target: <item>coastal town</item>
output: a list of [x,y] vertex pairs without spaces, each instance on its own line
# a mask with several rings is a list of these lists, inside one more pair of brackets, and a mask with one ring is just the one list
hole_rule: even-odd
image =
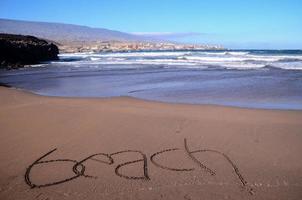
[[94,41],[96,42],[91,42],[79,43],[81,42],[73,43],[64,43],[58,45],[60,52],[68,53],[83,52],[96,52],[94,53],[103,52],[111,52],[144,51],[160,51],[183,50],[220,50],[225,48],[219,45],[209,45],[187,44],[180,44],[165,42],[139,42],[107,41]]

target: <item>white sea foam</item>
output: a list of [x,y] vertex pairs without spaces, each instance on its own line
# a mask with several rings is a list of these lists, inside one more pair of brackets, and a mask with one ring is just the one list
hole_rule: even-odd
[[300,61],[296,62],[282,63],[275,63],[271,66],[278,68],[290,70],[302,70],[302,61]]
[[[191,52],[127,52],[123,53],[107,53],[93,54],[94,58],[95,57],[154,57],[173,56],[179,56],[187,54]],[[76,53],[72,54],[60,54],[60,57],[83,57],[83,58],[91,56],[92,54],[88,53],[89,54],[83,53]]]
[[101,60],[101,58],[91,57],[90,56],[90,60],[93,61]]
[[[93,53],[59,54],[62,61],[51,62],[54,64],[67,65],[92,66],[96,67],[106,65],[122,65],[126,68],[129,68],[124,65],[132,65],[137,68],[140,65],[156,66],[160,65],[172,67],[195,68],[215,67],[216,68],[219,66],[223,68],[232,69],[258,69],[267,66],[272,66],[277,68],[293,70],[294,69],[302,69],[302,55],[277,54],[275,55],[256,54],[246,51],[196,51],[186,51],[184,52],[141,52],[109,53],[101,53],[97,54]],[[70,61],[65,62],[64,59],[66,60],[70,59]]]

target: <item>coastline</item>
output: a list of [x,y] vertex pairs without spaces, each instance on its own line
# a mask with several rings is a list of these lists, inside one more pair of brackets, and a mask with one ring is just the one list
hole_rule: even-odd
[[[299,155],[302,150],[302,111],[253,109],[206,105],[175,104],[149,101],[126,97],[102,98],[73,98],[40,96],[16,89],[0,87],[0,124],[1,128],[0,143],[1,147],[0,182],[0,199],[31,199],[36,198],[63,199],[112,199],[116,198],[171,199],[193,199],[197,198],[214,199],[230,198],[235,199],[300,199],[302,186],[302,162]],[[58,149],[43,160],[67,159],[81,161],[85,172],[73,180],[49,186],[30,189],[30,184],[41,185],[63,180],[74,175],[71,161],[60,161],[34,165],[27,178],[25,174],[34,161],[54,148]],[[103,153],[82,161],[89,156],[97,153]],[[112,158],[113,163],[108,162],[108,158]],[[193,153],[193,150],[204,150]],[[146,159],[142,159],[142,155],[146,155]],[[216,175],[211,175],[211,169]],[[95,178],[83,177],[89,175]],[[190,155],[196,158],[195,162]],[[231,160],[229,163],[225,156]]]
[[100,54],[94,53],[90,54],[59,54],[60,60],[30,67],[25,70],[1,71],[0,81],[17,88],[22,88],[40,95],[51,96],[78,97],[109,97],[130,96],[135,98],[172,103],[197,104],[207,104],[266,109],[302,110],[302,85],[301,55],[301,51],[265,51],[261,50],[245,51],[235,51],[231,50],[221,52],[205,51],[175,52],[176,51],[158,52],[114,53]]
[[194,103],[174,102],[170,102],[158,100],[146,99],[137,97],[129,96],[116,96],[94,97],[84,97],[78,96],[80,97],[68,96],[55,96],[40,94],[36,93],[32,91],[20,88],[14,87],[10,85],[3,83],[0,82],[0,88],[5,88],[19,91],[26,94],[35,96],[39,97],[50,98],[63,99],[94,100],[106,101],[115,100],[127,100],[139,102],[143,102],[157,104],[165,104],[179,106],[197,106],[215,108],[228,108],[232,109],[249,110],[268,111],[297,112],[302,112],[302,109],[296,108],[297,109],[283,108],[268,108],[250,107],[246,106],[228,105],[219,104],[199,103]]

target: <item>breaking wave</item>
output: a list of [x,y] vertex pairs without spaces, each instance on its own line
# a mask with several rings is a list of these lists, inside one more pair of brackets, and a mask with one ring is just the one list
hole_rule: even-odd
[[139,67],[137,68],[157,66],[184,68],[192,68],[201,69],[208,68],[237,69],[241,70],[248,69],[260,69],[277,68],[287,70],[302,70],[302,51],[281,51],[275,50],[271,51],[263,50],[253,50],[249,51],[246,50],[242,51],[165,51],[143,52],[130,52],[108,53],[85,53],[63,54],[59,54],[60,60],[58,61],[52,62],[52,64],[63,65],[67,65],[69,66],[74,64],[78,67],[87,67],[102,68],[106,65],[115,65],[115,69],[118,65],[121,68],[128,68],[130,67],[125,65],[132,65],[131,68]]

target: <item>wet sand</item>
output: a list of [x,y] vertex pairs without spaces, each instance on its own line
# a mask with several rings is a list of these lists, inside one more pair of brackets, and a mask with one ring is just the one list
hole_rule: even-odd
[[0,199],[161,199],[302,199],[302,111],[263,110],[201,105],[171,104],[139,100],[125,97],[100,99],[94,98],[64,98],[39,96],[18,90],[0,87],[0,159]]

